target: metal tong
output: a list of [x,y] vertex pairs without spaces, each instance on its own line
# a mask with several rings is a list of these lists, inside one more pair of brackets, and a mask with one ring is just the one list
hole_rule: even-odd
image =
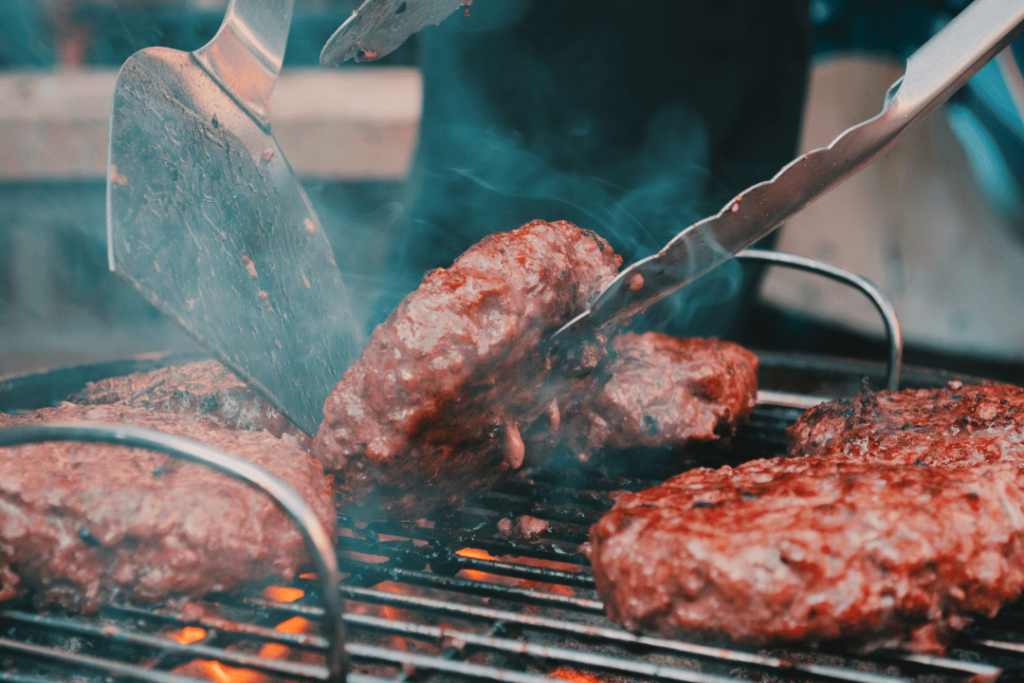
[[781,223],[871,162],[889,148],[906,129],[932,112],[1024,29],[1024,2],[1020,0],[976,0],[945,27],[909,57],[905,73],[888,91],[880,114],[845,131],[827,147],[808,152],[789,163],[770,180],[750,187],[731,200],[720,212],[684,229],[656,254],[634,263],[603,289],[589,309],[559,329],[552,338],[556,343],[568,337],[581,338],[611,323],[625,320],[703,275],[774,230]]

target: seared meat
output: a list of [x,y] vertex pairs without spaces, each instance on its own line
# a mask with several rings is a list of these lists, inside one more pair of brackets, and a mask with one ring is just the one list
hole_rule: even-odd
[[600,362],[604,349],[598,342],[571,358],[554,356],[542,350],[541,340],[582,310],[616,272],[621,260],[601,237],[566,222],[535,221],[511,232],[493,234],[468,250],[450,268],[433,270],[373,333],[359,360],[347,372],[326,401],[323,421],[311,451],[329,469],[337,471],[350,514],[375,514],[384,509],[401,516],[417,516],[437,505],[454,503],[475,491],[485,490],[505,479],[523,461],[524,449],[522,434],[555,398],[567,393]]
[[82,391],[68,398],[73,403],[93,405],[116,404],[147,409],[154,412],[204,416],[212,421],[227,427],[251,430],[266,430],[277,436],[286,432],[306,441],[304,435],[262,397],[236,377],[232,372],[215,360],[207,360],[176,367],[168,367],[149,372],[137,373],[88,383]]
[[602,448],[627,449],[667,446],[681,446],[690,441],[711,441],[732,436],[738,426],[747,420],[756,402],[758,359],[754,354],[735,344],[711,339],[680,339],[652,332],[640,335],[629,332],[615,338],[613,345],[614,359],[607,367],[608,379],[579,405],[566,411],[561,422],[565,445],[579,460],[586,460],[593,452]]
[[[115,597],[147,601],[233,590],[249,582],[278,577],[289,580],[308,559],[303,539],[289,518],[265,495],[215,470],[157,453],[107,444],[57,442],[0,448],[0,601],[31,591],[37,604],[89,612]],[[320,464],[303,452],[289,434],[279,439],[268,433],[229,430],[203,418],[161,414],[119,405],[82,406],[67,403],[18,417],[0,413],[0,427],[56,422],[110,422],[157,430],[196,440],[249,461],[288,483],[312,508],[333,538],[336,522],[331,481]]]
[[597,587],[610,617],[632,630],[652,631],[667,636],[721,637],[752,646],[831,641],[847,649],[865,651],[886,645],[921,652],[941,652],[954,634],[977,616],[989,616],[1020,595],[1024,582],[1024,476],[1018,467],[1007,464],[958,469],[842,462],[814,456],[804,459],[758,460],[733,468],[691,470],[647,491],[625,495],[591,528],[592,564]]
[[1024,463],[1024,388],[998,384],[968,386],[952,383],[948,388],[866,393],[854,399],[843,399],[823,404],[808,411],[788,430],[789,452],[792,456],[822,455],[835,459],[884,461],[890,463],[959,467],[986,462]]

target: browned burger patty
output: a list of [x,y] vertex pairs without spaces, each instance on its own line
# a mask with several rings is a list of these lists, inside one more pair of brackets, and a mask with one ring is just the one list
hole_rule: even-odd
[[228,369],[214,359],[173,367],[169,367],[91,382],[81,391],[67,399],[73,403],[93,405],[116,404],[147,409],[154,412],[187,415],[200,415],[226,427],[250,430],[266,430],[277,436],[289,432],[304,440],[302,433],[255,391],[251,389]]
[[521,435],[553,399],[569,391],[574,378],[596,367],[602,348],[592,347],[577,368],[551,368],[553,359],[540,348],[543,339],[582,310],[618,270],[621,260],[600,236],[566,222],[534,221],[512,232],[493,234],[468,250],[450,268],[433,270],[372,334],[368,345],[325,402],[324,418],[311,451],[327,468],[338,472],[350,514],[388,510],[394,515],[417,516],[437,505],[454,503],[476,490],[485,490],[506,478],[522,462],[524,447]]
[[788,430],[789,452],[792,456],[820,455],[835,459],[881,461],[890,463],[961,467],[986,462],[1024,463],[1024,388],[1000,384],[965,386],[953,382],[948,388],[867,393],[853,399],[843,399],[822,404],[808,411]]
[[1005,464],[963,469],[833,462],[825,458],[757,460],[739,467],[691,470],[649,490],[624,496],[591,528],[592,564],[597,587],[610,617],[632,630],[652,631],[667,636],[703,635],[755,646],[832,641],[851,650],[865,651],[886,645],[921,652],[941,652],[956,632],[978,616],[989,616],[1020,595],[1024,582],[1024,481],[1019,467]]
[[[288,517],[269,498],[246,485],[203,466],[152,452],[105,444],[53,442],[0,449],[0,601],[31,591],[38,605],[56,605],[74,611],[91,611],[115,597],[148,601],[233,590],[249,582],[278,577],[289,580],[308,559],[303,539]],[[150,413],[143,409],[114,405],[82,406],[67,403],[18,417],[0,413],[0,427],[57,422],[108,422],[161,431],[192,439],[245,459],[290,484],[311,507],[333,538],[336,523],[331,478],[324,475],[322,466],[298,448],[290,438],[279,439],[268,433],[228,430],[202,418]]]
[[758,359],[754,354],[735,344],[711,339],[681,339],[649,331],[644,334],[626,333],[615,338],[613,344],[614,360],[608,365],[606,382],[574,412],[567,413],[563,419],[564,440],[567,448],[582,461],[601,448],[628,449],[667,446],[681,446],[691,441],[711,441],[732,436],[738,426],[747,420],[756,402]]

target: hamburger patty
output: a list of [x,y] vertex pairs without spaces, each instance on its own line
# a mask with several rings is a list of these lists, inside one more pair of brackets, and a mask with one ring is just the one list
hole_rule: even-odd
[[552,401],[570,394],[601,361],[605,351],[600,341],[572,354],[552,355],[541,346],[544,338],[585,308],[602,287],[614,277],[621,260],[600,236],[566,222],[534,221],[514,231],[491,235],[465,252],[450,268],[433,270],[372,334],[366,349],[326,400],[323,422],[310,450],[328,469],[337,472],[349,514],[378,514],[385,510],[396,516],[415,517],[439,505],[451,504],[496,485],[522,464],[525,449],[522,435]]
[[758,359],[754,354],[735,344],[711,339],[681,339],[649,331],[645,334],[625,333],[615,338],[612,347],[614,358],[607,366],[607,380],[575,409],[563,417],[564,444],[577,458],[584,460],[601,448],[628,449],[683,445],[692,441],[711,441],[730,438],[747,419],[756,403]]
[[[286,515],[264,494],[215,470],[158,453],[115,445],[56,441],[0,449],[0,601],[31,591],[37,605],[56,605],[69,610],[89,612],[114,598],[149,601],[180,597],[192,598],[216,591],[230,591],[250,582],[273,578],[290,579],[308,559],[301,534]],[[161,414],[120,405],[83,406],[67,403],[23,416],[0,415],[0,427],[62,422],[105,422],[156,430],[192,439],[245,459],[286,482],[310,505],[332,538],[336,524],[331,478],[324,475],[322,466],[301,450],[289,434],[279,439],[269,433],[229,430],[201,417]]]
[[131,374],[88,383],[84,389],[68,398],[70,402],[85,405],[105,405],[114,404],[147,409],[154,412],[187,415],[200,415],[226,427],[249,430],[266,430],[277,436],[287,432],[306,442],[306,437],[260,395],[249,387],[219,362],[211,359],[178,366]]
[[1024,388],[1002,384],[964,385],[952,382],[948,388],[914,390],[867,392],[855,398],[828,402],[809,410],[788,430],[789,452],[791,456],[820,456],[846,460],[867,460],[899,464],[923,464],[931,466],[958,467],[997,462],[1022,463],[1024,456]]
[[624,496],[591,528],[592,564],[596,585],[610,617],[632,630],[652,631],[669,637],[700,635],[756,646],[833,641],[847,649],[865,651],[884,646],[941,653],[957,631],[979,616],[992,616],[1003,605],[1017,598],[1024,586],[1024,481],[1018,466],[1002,464],[960,469],[867,462],[836,462],[825,456],[758,460],[733,468],[691,470],[649,490]]

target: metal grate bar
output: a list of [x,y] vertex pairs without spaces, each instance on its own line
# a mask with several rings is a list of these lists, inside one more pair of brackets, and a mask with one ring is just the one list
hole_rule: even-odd
[[46,679],[36,676],[4,672],[0,671],[0,683],[53,683],[52,679]]
[[326,680],[328,671],[325,667],[265,658],[240,652],[226,650],[196,643],[186,644],[164,637],[124,631],[115,626],[105,625],[101,626],[78,620],[13,611],[0,612],[0,618],[19,623],[31,625],[54,631],[61,631],[87,637],[102,638],[112,643],[150,648],[165,654],[172,654],[194,659],[216,660],[236,666],[314,680]]
[[936,670],[955,671],[966,673],[971,675],[973,681],[980,683],[984,681],[995,681],[1004,671],[999,667],[982,663],[969,662],[931,655],[893,651],[876,653],[879,658],[909,663]]
[[[589,540],[589,526],[579,526],[571,522],[559,524],[552,523],[542,512],[531,507],[526,507],[518,511],[522,514],[540,518],[548,522],[548,526],[539,536],[537,540],[532,540],[527,542],[536,543],[545,542],[551,544],[557,543],[570,545],[575,548]],[[492,515],[488,516],[467,514],[465,518],[472,523],[477,532],[485,531],[494,534],[501,533],[497,526],[498,518]],[[513,542],[513,537],[507,539]],[[594,519],[595,523],[599,516]]]
[[562,505],[571,504],[585,506],[600,513],[610,508],[611,502],[604,493],[596,490],[580,490],[565,488],[537,481],[529,484],[513,480],[507,482],[497,489],[498,493],[513,495],[528,501],[534,500],[544,503],[555,505]]
[[[409,530],[410,540],[424,540],[444,543],[454,549],[475,548],[499,555],[515,555],[588,567],[589,562],[576,548],[566,549],[554,544],[520,544],[496,539],[490,536],[478,536],[473,534],[461,533],[454,535],[446,535],[439,531],[429,530],[424,533]],[[341,537],[338,541],[338,549],[352,551],[370,555],[389,556],[384,550],[387,543],[403,543],[401,542],[381,542],[376,545],[359,545],[363,543],[373,543],[360,539]],[[424,549],[424,558],[436,553],[435,547],[432,554],[431,549]]]
[[460,557],[460,568],[467,569],[473,569],[488,573],[548,583],[591,589],[595,589],[595,584],[591,576],[582,572],[578,573],[542,567],[535,567],[498,561]]
[[977,646],[1016,656],[1024,656],[1024,643],[1018,643],[1014,642],[990,639],[976,639],[970,642]]
[[471,499],[468,504],[488,510],[498,510],[509,517],[527,514],[551,521],[555,521],[573,525],[581,525],[585,528],[596,522],[604,511],[577,508],[570,506],[525,500],[497,495],[489,495],[483,497]]
[[[137,680],[153,683],[205,683],[197,679],[159,671],[155,671],[111,660],[24,643],[0,637],[0,651],[7,651],[71,667],[76,671],[88,670],[116,676],[130,676]],[[326,668],[324,670],[324,679],[326,679]]]
[[209,631],[240,636],[251,636],[267,642],[274,642],[293,647],[317,650],[325,650],[328,646],[328,641],[320,635],[304,633],[291,633],[242,621],[237,621],[206,616],[195,619],[186,619],[179,613],[166,613],[125,606],[105,608],[138,619],[157,619],[175,628],[198,625]]
[[515,672],[510,670],[429,656],[392,650],[375,646],[352,643],[346,643],[345,652],[351,659],[363,659],[388,663],[397,663],[405,667],[412,667],[456,675],[475,680],[484,680],[514,683],[564,683],[563,679],[554,679],[537,675]]
[[556,647],[542,645],[516,639],[491,637],[444,628],[404,622],[395,623],[391,620],[363,615],[349,615],[346,619],[346,626],[359,626],[391,633],[407,635],[417,635],[437,640],[448,638],[483,649],[529,656],[558,663],[568,663],[590,668],[647,676],[667,681],[683,681],[691,683],[737,683],[735,678],[712,675],[688,669],[648,663]]
[[393,569],[388,572],[394,580],[414,585],[434,587],[463,593],[519,602],[525,604],[545,605],[572,609],[582,612],[604,615],[604,609],[601,601],[506,586],[486,582],[450,578],[424,572],[399,569]]
[[367,602],[420,609],[450,615],[518,625],[524,627],[587,639],[601,640],[620,645],[647,647],[697,657],[764,668],[797,672],[837,680],[865,683],[892,683],[906,679],[869,673],[838,667],[797,663],[790,660],[689,642],[634,634],[622,630],[472,605],[463,605],[435,599],[402,595],[375,590],[343,586],[342,594],[351,599],[360,599]]

